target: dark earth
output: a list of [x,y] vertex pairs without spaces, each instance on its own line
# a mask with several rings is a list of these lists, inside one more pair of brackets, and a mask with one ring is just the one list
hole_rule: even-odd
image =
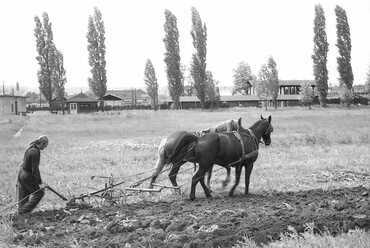
[[35,212],[24,218],[16,217],[13,224],[18,234],[14,239],[13,243],[27,246],[64,247],[193,247],[231,247],[246,236],[258,243],[266,243],[279,239],[281,234],[296,230],[299,233],[304,232],[308,224],[314,225],[314,232],[320,233],[329,232],[334,235],[357,227],[366,230],[370,230],[370,188],[360,187],[334,189],[325,191],[321,189],[305,191],[264,193],[231,197],[226,196],[227,192],[223,195],[211,199],[199,198],[192,202],[188,200],[180,200],[169,202],[154,202],[142,201],[138,203],[109,207],[90,207],[86,205],[70,205],[63,209]]

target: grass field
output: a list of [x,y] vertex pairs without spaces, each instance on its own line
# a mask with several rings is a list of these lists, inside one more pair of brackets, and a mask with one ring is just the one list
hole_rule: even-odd
[[[135,111],[74,115],[64,115],[36,114],[25,117],[0,117],[0,206],[3,206],[15,200],[15,185],[18,168],[28,143],[43,133],[49,137],[49,146],[42,152],[40,168],[43,180],[67,196],[89,192],[102,186],[104,181],[97,179],[91,180],[91,176],[108,176],[112,174],[116,177],[129,177],[127,184],[150,174],[156,161],[157,146],[161,138],[177,130],[197,130],[207,128],[228,119],[242,117],[244,126],[248,127],[256,121],[262,113],[265,117],[271,113],[274,130],[271,147],[261,147],[259,157],[252,172],[250,189],[251,193],[278,191],[295,191],[321,188],[327,190],[334,188],[363,185],[370,188],[370,108],[361,108],[345,109],[332,107],[327,109],[315,108],[311,110],[300,108],[290,108],[267,111],[256,108],[246,108],[211,111]],[[40,209],[62,206],[60,200],[51,194],[47,194],[40,205]],[[220,182],[223,178],[224,170],[218,170],[214,175],[212,183],[215,193],[225,191],[221,189]],[[192,171],[181,174],[181,169],[178,177],[179,183],[187,183],[185,190],[187,199]],[[170,199],[169,196],[174,197],[170,191],[164,191],[154,196],[150,196],[150,200]],[[236,194],[244,192],[244,177],[237,189]],[[147,172],[138,178],[129,176],[140,172]],[[203,192],[198,185],[198,197],[204,197]],[[168,183],[167,174],[160,176]]]

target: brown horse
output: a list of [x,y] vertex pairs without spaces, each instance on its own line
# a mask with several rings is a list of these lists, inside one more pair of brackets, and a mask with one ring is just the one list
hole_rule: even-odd
[[[158,150],[158,156],[156,164],[156,168],[153,174],[149,187],[152,187],[156,179],[166,164],[173,164],[169,174],[169,178],[173,186],[178,186],[176,178],[180,168],[186,161],[182,159],[183,154],[187,148],[189,144],[195,141],[196,137],[200,137],[208,133],[216,133],[236,131],[238,129],[241,122],[241,117],[238,121],[230,120],[220,124],[215,127],[204,130],[197,132],[178,131],[161,140]],[[223,182],[223,186],[226,186],[230,180],[230,168],[226,168],[227,172],[227,177]],[[209,188],[210,185],[210,181],[212,173],[212,167],[208,171],[207,184]]]
[[194,201],[197,182],[200,182],[207,197],[211,197],[211,192],[204,182],[205,173],[215,164],[228,168],[231,166],[235,167],[235,183],[229,193],[231,197],[234,193],[235,189],[239,183],[242,169],[245,166],[245,195],[249,192],[250,175],[252,171],[254,163],[258,156],[259,143],[261,142],[261,138],[266,146],[271,144],[271,135],[273,128],[271,122],[271,115],[265,120],[261,115],[261,119],[255,123],[249,128],[245,129],[240,125],[239,130],[234,133],[210,133],[200,137],[192,136],[188,136],[181,149],[173,155],[179,161],[187,161],[199,164],[198,170],[193,177],[191,185],[190,199]]

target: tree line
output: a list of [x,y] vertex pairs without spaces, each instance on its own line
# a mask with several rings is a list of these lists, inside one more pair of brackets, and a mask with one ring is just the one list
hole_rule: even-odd
[[[260,99],[265,100],[271,99],[276,107],[276,101],[279,88],[278,83],[278,74],[274,59],[270,57],[267,63],[262,65],[257,77],[252,74],[250,67],[246,62],[241,62],[234,71],[234,89],[233,93],[248,94],[249,89],[254,86]],[[340,95],[342,101],[348,104],[352,101],[353,95],[352,87],[353,85],[353,74],[351,64],[351,46],[350,29],[346,12],[343,8],[337,5],[335,9],[336,21],[337,46],[339,55],[337,58],[337,68],[339,73]],[[328,87],[327,55],[329,50],[329,45],[327,40],[325,12],[320,4],[319,4],[315,6],[314,31],[314,37],[313,39],[314,45],[312,58],[313,62],[313,72],[314,78],[318,92],[319,100],[321,106],[325,107],[327,103]],[[313,91],[310,84],[307,83],[301,86],[301,100],[310,106],[313,100]],[[370,92],[370,67],[366,83],[368,92]]]
[[[212,71],[207,70],[207,27],[196,8],[191,7],[191,18],[192,24],[190,34],[193,42],[193,52],[189,69],[189,75],[185,86],[185,66],[181,63],[179,37],[179,32],[177,26],[177,17],[169,10],[165,10],[164,36],[163,40],[165,48],[164,58],[168,83],[169,94],[173,101],[173,108],[181,108],[179,96],[192,95],[199,97],[201,108],[205,108],[208,102],[213,107],[219,100],[218,81],[214,79]],[[66,74],[63,64],[63,53],[57,47],[53,38],[52,24],[47,13],[45,11],[41,17],[36,16],[34,34],[36,39],[37,61],[39,65],[39,69],[37,73],[40,91],[49,103],[55,98],[63,101],[65,94],[64,88],[67,81]],[[279,91],[279,81],[277,63],[271,55],[266,63],[262,65],[257,75],[253,74],[249,65],[243,61],[239,63],[233,73],[233,81],[234,85],[233,94],[240,94],[245,95],[250,94],[253,87],[257,96],[262,100],[268,101],[272,100],[274,106],[277,107],[277,99]],[[107,84],[105,50],[105,29],[102,14],[98,8],[94,8],[93,14],[88,17],[87,39],[88,61],[90,68],[90,75],[88,79],[89,88],[99,99],[106,94]],[[329,46],[325,29],[326,25],[325,14],[321,4],[315,6],[313,49],[313,73],[317,88],[321,106],[326,106],[328,87],[327,57]],[[340,6],[336,6],[335,10],[337,25],[337,46],[339,53],[337,60],[340,84],[343,98],[349,103],[352,96],[353,74],[351,64],[351,45],[350,30],[346,13]],[[144,70],[144,81],[154,109],[158,109],[158,83],[154,66],[148,57]],[[308,103],[312,102],[313,95],[309,85],[303,85],[301,89],[302,101]],[[370,67],[369,69],[367,84],[370,92]]]

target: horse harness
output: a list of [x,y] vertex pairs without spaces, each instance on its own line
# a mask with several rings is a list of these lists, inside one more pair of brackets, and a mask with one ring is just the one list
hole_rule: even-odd
[[247,129],[251,137],[254,141],[256,146],[256,149],[251,152],[247,154],[245,154],[245,146],[241,136],[239,132],[237,131],[233,131],[232,134],[240,141],[242,153],[240,158],[238,160],[231,163],[226,166],[229,167],[236,165],[234,164],[242,163],[247,157],[252,156],[255,154],[258,155],[258,146],[259,142],[253,131],[251,129]]

